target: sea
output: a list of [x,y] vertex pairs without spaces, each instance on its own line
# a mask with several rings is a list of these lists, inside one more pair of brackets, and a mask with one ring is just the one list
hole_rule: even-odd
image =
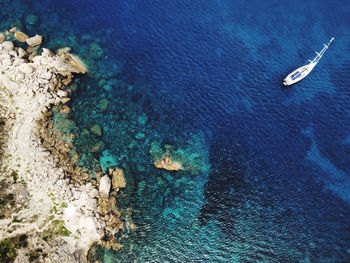
[[[44,35],[44,46],[54,50],[67,46],[88,65],[88,74],[77,78],[72,99],[68,104],[72,111],[70,117],[79,129],[75,145],[81,157],[79,165],[91,170],[95,166],[104,164],[106,169],[114,165],[123,168],[127,178],[127,188],[117,194],[117,205],[125,222],[132,222],[137,226],[135,230],[127,226],[116,235],[122,247],[119,251],[97,248],[92,259],[105,262],[350,262],[350,2],[346,0],[287,0],[251,1],[229,0],[67,0],[53,1],[1,0],[0,17],[1,32],[15,26],[30,35],[39,34]],[[332,37],[336,38],[310,75],[300,82],[290,87],[283,87],[282,83],[285,76],[314,57]],[[188,166],[186,171],[169,171],[155,168],[152,157],[157,149],[175,151]],[[103,148],[93,153],[89,148],[97,140],[89,135],[89,128],[95,124],[101,125]]]

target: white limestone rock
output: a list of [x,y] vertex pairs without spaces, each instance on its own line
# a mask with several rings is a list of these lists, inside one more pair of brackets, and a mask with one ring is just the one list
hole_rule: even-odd
[[43,48],[42,51],[42,56],[45,57],[50,57],[54,55],[51,51],[52,50],[46,49],[48,48]]
[[67,97],[68,96],[68,92],[63,90],[58,90],[57,92],[57,96],[61,97],[59,98]]
[[1,60],[1,62],[4,67],[8,67],[12,65],[12,62],[10,58],[5,58]]
[[31,74],[33,71],[34,70],[32,65],[28,63],[24,63],[22,64],[18,67],[20,71],[21,71],[26,74]]
[[47,100],[45,104],[46,109],[47,108],[49,108],[55,103],[55,99],[52,98],[52,99]]
[[111,185],[111,179],[106,175],[101,178],[99,188],[99,192],[101,196],[108,196],[110,191]]
[[58,106],[59,105],[61,100],[59,99],[61,98],[57,97],[54,99],[54,103],[52,103],[56,106]]
[[16,51],[14,50],[12,50],[8,52],[9,55],[13,57],[17,57],[18,55]]
[[36,34],[34,37],[28,38],[27,37],[26,42],[29,46],[33,47],[41,44],[43,39],[43,37],[39,35]]
[[40,78],[37,80],[39,84],[44,85],[44,84],[48,84],[50,82],[48,80],[43,78]]
[[64,211],[63,220],[64,218],[66,228],[70,231],[80,237],[74,241],[72,240],[69,241],[76,243],[74,244],[76,245],[70,244],[76,247],[89,247],[93,242],[102,238],[102,236],[98,233],[96,224],[93,218],[87,216],[82,213],[80,208],[73,205],[74,204],[69,204],[67,208]]
[[2,49],[6,51],[9,51],[14,50],[14,46],[13,42],[9,41],[4,41],[1,45]]
[[14,66],[18,66],[26,62],[24,61],[26,60],[19,58],[21,59],[16,58],[13,63],[12,65]]
[[48,72],[45,72],[41,74],[41,78],[48,80],[50,80],[52,76],[52,73],[50,71],[46,71]]
[[97,189],[94,188],[90,190],[92,191],[89,192],[89,196],[92,198],[96,198],[98,196],[98,192]]
[[21,58],[25,58],[23,57],[27,56],[27,52],[21,48],[19,48],[18,51],[18,57]]

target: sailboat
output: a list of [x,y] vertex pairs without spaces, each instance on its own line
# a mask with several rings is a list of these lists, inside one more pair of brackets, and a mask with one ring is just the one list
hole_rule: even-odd
[[332,37],[330,41],[329,41],[327,45],[324,44],[324,48],[319,52],[314,52],[316,53],[316,57],[312,60],[308,60],[309,64],[303,66],[298,68],[291,73],[284,79],[283,83],[285,86],[289,86],[294,84],[300,81],[308,75],[313,69],[317,64],[322,57],[325,52],[328,48],[331,43],[334,39],[334,37]]

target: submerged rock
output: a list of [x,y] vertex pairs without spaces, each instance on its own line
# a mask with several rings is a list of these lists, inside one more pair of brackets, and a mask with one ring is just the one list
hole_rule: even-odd
[[102,152],[105,148],[105,143],[101,140],[100,140],[95,144],[93,145],[90,151],[92,153],[98,152]]
[[143,180],[139,182],[137,188],[137,193],[138,195],[142,195],[142,194],[146,188],[147,186],[147,182],[144,180]]
[[100,125],[96,124],[94,125],[90,128],[90,129],[92,133],[98,136],[102,136],[102,129]]
[[101,100],[100,103],[100,107],[102,111],[105,111],[107,108],[109,104],[109,103],[108,99],[105,98]]
[[157,183],[158,187],[162,189],[166,189],[167,185],[166,181],[160,176],[157,176]]
[[137,120],[140,125],[143,126],[145,125],[148,119],[147,115],[144,113],[138,117]]
[[139,140],[145,139],[146,137],[146,135],[144,133],[140,132],[136,134],[135,138]]
[[108,151],[110,150],[105,150],[102,153],[101,157],[100,155],[100,165],[102,169],[103,173],[104,172],[110,167],[116,167],[118,164],[116,158]]
[[32,14],[31,14],[27,16],[26,19],[26,23],[30,25],[35,25],[38,21],[38,17],[36,15]]
[[99,44],[94,42],[90,44],[89,49],[90,56],[93,58],[99,59],[100,58],[103,56],[103,50]]

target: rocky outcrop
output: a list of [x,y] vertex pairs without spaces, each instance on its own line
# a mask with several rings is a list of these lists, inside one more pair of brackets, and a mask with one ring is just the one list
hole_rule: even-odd
[[176,171],[181,170],[183,169],[181,164],[178,162],[173,162],[170,157],[169,155],[165,155],[164,158],[161,159],[155,162],[154,163],[155,167],[162,169],[165,169],[171,171]]
[[[16,189],[20,189],[20,183],[24,188],[25,197],[19,199],[22,203],[0,220],[0,238],[13,237],[20,234],[26,234],[31,248],[45,248],[46,260],[57,263],[57,255],[62,262],[79,262],[72,255],[80,254],[84,257],[93,242],[99,241],[105,236],[107,223],[103,217],[95,217],[98,209],[98,199],[110,193],[105,189],[100,197],[96,183],[84,184],[89,175],[78,167],[74,167],[68,153],[74,146],[72,142],[66,143],[53,135],[51,119],[51,106],[67,102],[69,94],[66,87],[74,77],[74,73],[86,73],[86,67],[76,56],[69,53],[69,49],[65,49],[56,54],[48,49],[43,48],[42,53],[38,55],[34,49],[28,48],[28,53],[21,48],[15,46],[9,39],[16,39],[20,42],[26,41],[29,46],[36,46],[41,44],[43,37],[37,36],[27,39],[25,34],[14,29],[4,34],[0,33],[0,92],[1,108],[7,108],[0,112],[0,117],[6,118],[6,130],[8,134],[5,145],[1,145],[9,156],[2,159],[0,179],[11,180],[11,187],[5,190],[10,193]],[[71,109],[67,106],[62,106],[62,114],[67,115]],[[65,119],[69,130],[73,121]],[[112,183],[109,178],[109,188]]]
[[126,186],[126,180],[124,175],[124,171],[123,170],[119,168],[114,168],[116,169],[110,169],[109,172],[112,176],[112,186],[115,191],[118,191],[120,187],[121,188],[125,188]]
[[193,174],[196,174],[204,172],[208,172],[210,168],[208,157],[208,149],[203,134],[199,133],[192,136],[184,146],[183,144],[181,148],[173,145],[166,144],[162,144],[161,141],[153,141],[150,148],[149,153],[154,165],[158,168],[163,169],[174,171],[182,170],[187,171]]

